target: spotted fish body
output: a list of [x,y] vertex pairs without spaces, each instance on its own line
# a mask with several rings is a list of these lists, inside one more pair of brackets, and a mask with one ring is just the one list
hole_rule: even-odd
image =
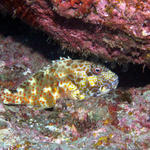
[[55,105],[57,100],[62,99],[67,99],[80,100],[88,98],[92,96],[97,96],[102,95],[109,92],[111,90],[116,88],[118,84],[118,76],[114,73],[105,67],[101,65],[95,64],[92,62],[81,60],[73,60],[69,58],[60,58],[60,60],[53,61],[51,65],[48,66],[36,73],[30,78],[22,84],[16,89],[16,92],[12,92],[6,89],[5,89],[1,95],[1,98],[4,104],[27,104],[35,106],[39,106],[43,108],[47,108],[52,107]]

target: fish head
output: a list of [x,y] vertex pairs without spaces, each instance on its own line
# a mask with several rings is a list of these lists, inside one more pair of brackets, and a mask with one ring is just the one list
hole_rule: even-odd
[[85,95],[85,97],[95,96],[99,96],[105,94],[114,89],[116,89],[119,81],[117,75],[109,69],[104,66],[100,64],[96,64],[92,62],[80,60],[79,60],[72,62],[71,69],[73,70],[72,75],[72,79],[73,81],[76,85],[81,93]]

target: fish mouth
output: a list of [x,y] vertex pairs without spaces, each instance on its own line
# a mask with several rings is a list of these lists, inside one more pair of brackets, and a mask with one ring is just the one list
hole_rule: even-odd
[[[117,88],[119,82],[118,77],[115,76],[116,79],[112,82],[107,84],[105,84],[103,88],[105,88],[103,89],[107,91],[108,89],[109,91]],[[102,89],[101,89],[102,91],[104,90]]]
[[119,80],[117,76],[116,79],[111,83],[111,87],[112,89],[116,89],[119,83]]
[[93,92],[92,96],[95,97],[102,96],[100,95],[106,94],[112,89],[108,88],[107,88],[103,86],[104,87],[94,88],[97,89]]
[[95,94],[93,95],[99,96],[105,94],[109,93],[108,92],[113,90],[117,88],[119,82],[118,77],[114,77],[117,78],[112,82],[104,85],[104,86],[97,88],[97,90]]
[[119,82],[118,77],[115,76],[116,79],[112,82],[110,83],[106,83],[102,86],[93,88],[91,91],[92,92],[92,96],[96,97],[99,96],[106,94],[111,91],[117,88]]

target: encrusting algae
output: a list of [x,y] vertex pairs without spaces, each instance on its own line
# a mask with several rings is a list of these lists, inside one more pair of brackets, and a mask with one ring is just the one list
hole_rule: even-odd
[[63,99],[67,99],[80,100],[85,99],[92,96],[99,96],[109,92],[111,90],[116,88],[118,84],[118,76],[114,73],[102,65],[96,64],[92,62],[81,60],[73,60],[70,58],[60,58],[60,60],[53,61],[52,63],[35,74],[17,88],[16,92],[12,92],[6,89],[1,93],[1,99],[4,104],[27,104],[44,108],[52,107],[56,104],[56,100]]

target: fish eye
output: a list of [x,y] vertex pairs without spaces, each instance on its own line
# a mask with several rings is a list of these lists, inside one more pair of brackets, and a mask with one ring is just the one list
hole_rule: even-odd
[[101,69],[97,67],[98,68],[93,68],[93,73],[95,74],[99,74],[102,70]]

